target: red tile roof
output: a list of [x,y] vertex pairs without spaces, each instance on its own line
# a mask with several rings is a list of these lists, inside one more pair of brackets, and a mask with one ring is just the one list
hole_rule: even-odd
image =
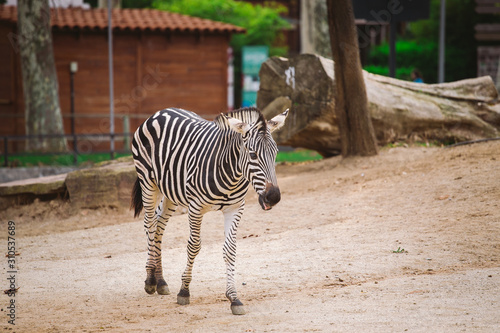
[[[224,32],[235,33],[240,33],[245,32],[244,28],[225,23],[157,10],[149,9],[112,9],[112,25],[115,30],[127,30],[172,31],[195,32],[213,32],[220,33]],[[107,29],[107,9],[57,8],[51,8],[51,24],[53,28],[77,30],[83,29],[88,30],[100,30]],[[0,5],[0,21],[4,21],[17,22],[17,7],[11,6]]]

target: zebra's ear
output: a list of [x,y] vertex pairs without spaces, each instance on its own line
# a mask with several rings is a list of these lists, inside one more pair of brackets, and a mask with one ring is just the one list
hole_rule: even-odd
[[248,124],[238,119],[224,115],[224,116],[232,130],[243,135],[247,133],[249,130],[251,126]]
[[272,120],[267,121],[267,125],[271,132],[272,132],[280,128],[284,125],[286,117],[287,117],[289,110],[290,109],[286,109],[283,113],[278,115],[271,119]]

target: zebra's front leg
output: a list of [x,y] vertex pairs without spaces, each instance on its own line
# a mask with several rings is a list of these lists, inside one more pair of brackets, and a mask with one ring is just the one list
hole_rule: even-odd
[[201,247],[201,225],[203,214],[200,209],[195,208],[191,205],[188,210],[188,215],[190,230],[190,234],[187,247],[187,264],[184,272],[182,276],[182,283],[181,288],[177,296],[177,303],[181,305],[186,305],[190,303],[190,299],[189,286],[191,282],[192,278],[192,270],[195,258],[200,251]]
[[231,303],[231,310],[234,315],[242,315],[246,313],[242,302],[238,299],[235,284],[234,274],[235,270],[236,250],[236,234],[243,211],[244,207],[244,201],[240,204],[230,206],[223,210],[225,223],[224,222],[225,234],[225,240],[223,250],[224,260],[226,264],[227,278],[226,296]]

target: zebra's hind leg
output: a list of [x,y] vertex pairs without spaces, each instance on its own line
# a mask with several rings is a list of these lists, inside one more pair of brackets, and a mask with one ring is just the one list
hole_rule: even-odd
[[175,211],[177,206],[175,204],[165,197],[164,196],[156,211],[157,221],[156,231],[154,241],[154,245],[157,253],[155,266],[155,270],[154,275],[156,282],[156,292],[161,295],[169,295],[170,293],[168,286],[166,282],[163,277],[162,260],[162,239],[164,231],[168,221]]
[[192,279],[192,270],[195,258],[199,252],[201,248],[201,236],[200,238],[201,225],[203,214],[200,209],[195,207],[194,205],[190,205],[188,212],[189,223],[190,229],[190,234],[188,242],[187,251],[187,264],[184,272],[182,276],[182,285],[180,290],[177,296],[177,303],[181,305],[186,305],[190,303],[189,285]]
[[150,180],[148,181],[140,180],[143,204],[145,210],[144,221],[144,226],[147,238],[148,258],[146,264],[146,272],[147,276],[145,282],[145,291],[149,294],[155,294],[157,286],[156,273],[156,267],[157,249],[155,246],[157,225],[158,219],[155,211],[157,208],[160,192],[158,188],[154,182]]
[[236,250],[236,236],[237,230],[244,208],[244,202],[236,205],[230,206],[223,210],[224,216],[225,241],[223,249],[224,259],[226,265],[227,279],[226,296],[231,303],[231,310],[234,315],[243,315],[246,313],[242,302],[238,299],[235,284],[234,274],[235,270]]

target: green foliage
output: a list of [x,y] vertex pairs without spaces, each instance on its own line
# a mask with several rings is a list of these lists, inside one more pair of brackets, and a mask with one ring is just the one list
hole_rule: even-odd
[[[399,40],[396,46],[397,61],[398,65],[410,67],[407,64],[417,63],[422,60],[427,63],[431,60],[430,54],[437,51],[437,44],[430,41],[425,43],[421,42],[413,41]],[[383,44],[383,45],[376,47],[371,53],[369,58],[371,63],[378,65],[387,64],[389,53],[389,44]]]
[[[437,44],[433,42],[423,42],[400,40],[396,45],[396,78],[410,81],[410,74],[413,69],[417,68],[422,72],[425,82],[435,82],[437,69]],[[389,76],[388,62],[389,54],[389,44],[384,44],[373,49],[368,58],[369,65],[363,68],[369,72]]]
[[258,5],[253,5],[247,2],[230,0],[154,0],[152,6],[157,9],[189,15],[232,24],[245,28],[248,32],[245,34],[237,34],[233,35],[231,44],[236,54],[240,52],[242,46],[247,45],[265,45],[270,46],[270,55],[285,55],[287,51],[285,47],[273,47],[273,43],[280,37],[281,31],[289,26],[286,20],[280,17],[280,13],[287,11],[285,7],[280,5],[276,5],[269,7],[265,7]]
[[[474,37],[474,24],[492,22],[495,18],[498,22],[498,17],[486,15],[478,15],[475,11],[475,0],[447,0],[446,4],[445,61],[445,81],[454,81],[477,76],[477,54],[476,49],[478,44]],[[437,83],[438,59],[438,49],[440,17],[440,0],[431,0],[430,13],[429,19],[409,23],[404,36],[398,36],[396,51],[396,58],[397,78],[408,79],[399,69],[406,73],[413,68],[417,68],[422,72],[425,83]],[[366,70],[379,74],[388,73],[388,69],[384,69],[388,64],[388,44],[373,48],[368,60]]]
[[[488,20],[488,16],[478,15],[475,11],[476,4],[474,0],[446,0],[446,7],[445,53],[445,81],[454,81],[467,78],[476,77],[477,73],[477,42],[474,36],[475,31],[474,26],[481,20]],[[431,0],[430,19],[414,22],[409,25],[409,38],[420,43],[430,43],[435,44],[435,49],[432,50],[432,56],[427,63],[430,68],[435,67],[431,75],[427,74],[428,81],[433,82],[437,81],[438,52],[438,47],[440,20],[440,0]],[[418,68],[422,71],[424,71],[425,62]]]

